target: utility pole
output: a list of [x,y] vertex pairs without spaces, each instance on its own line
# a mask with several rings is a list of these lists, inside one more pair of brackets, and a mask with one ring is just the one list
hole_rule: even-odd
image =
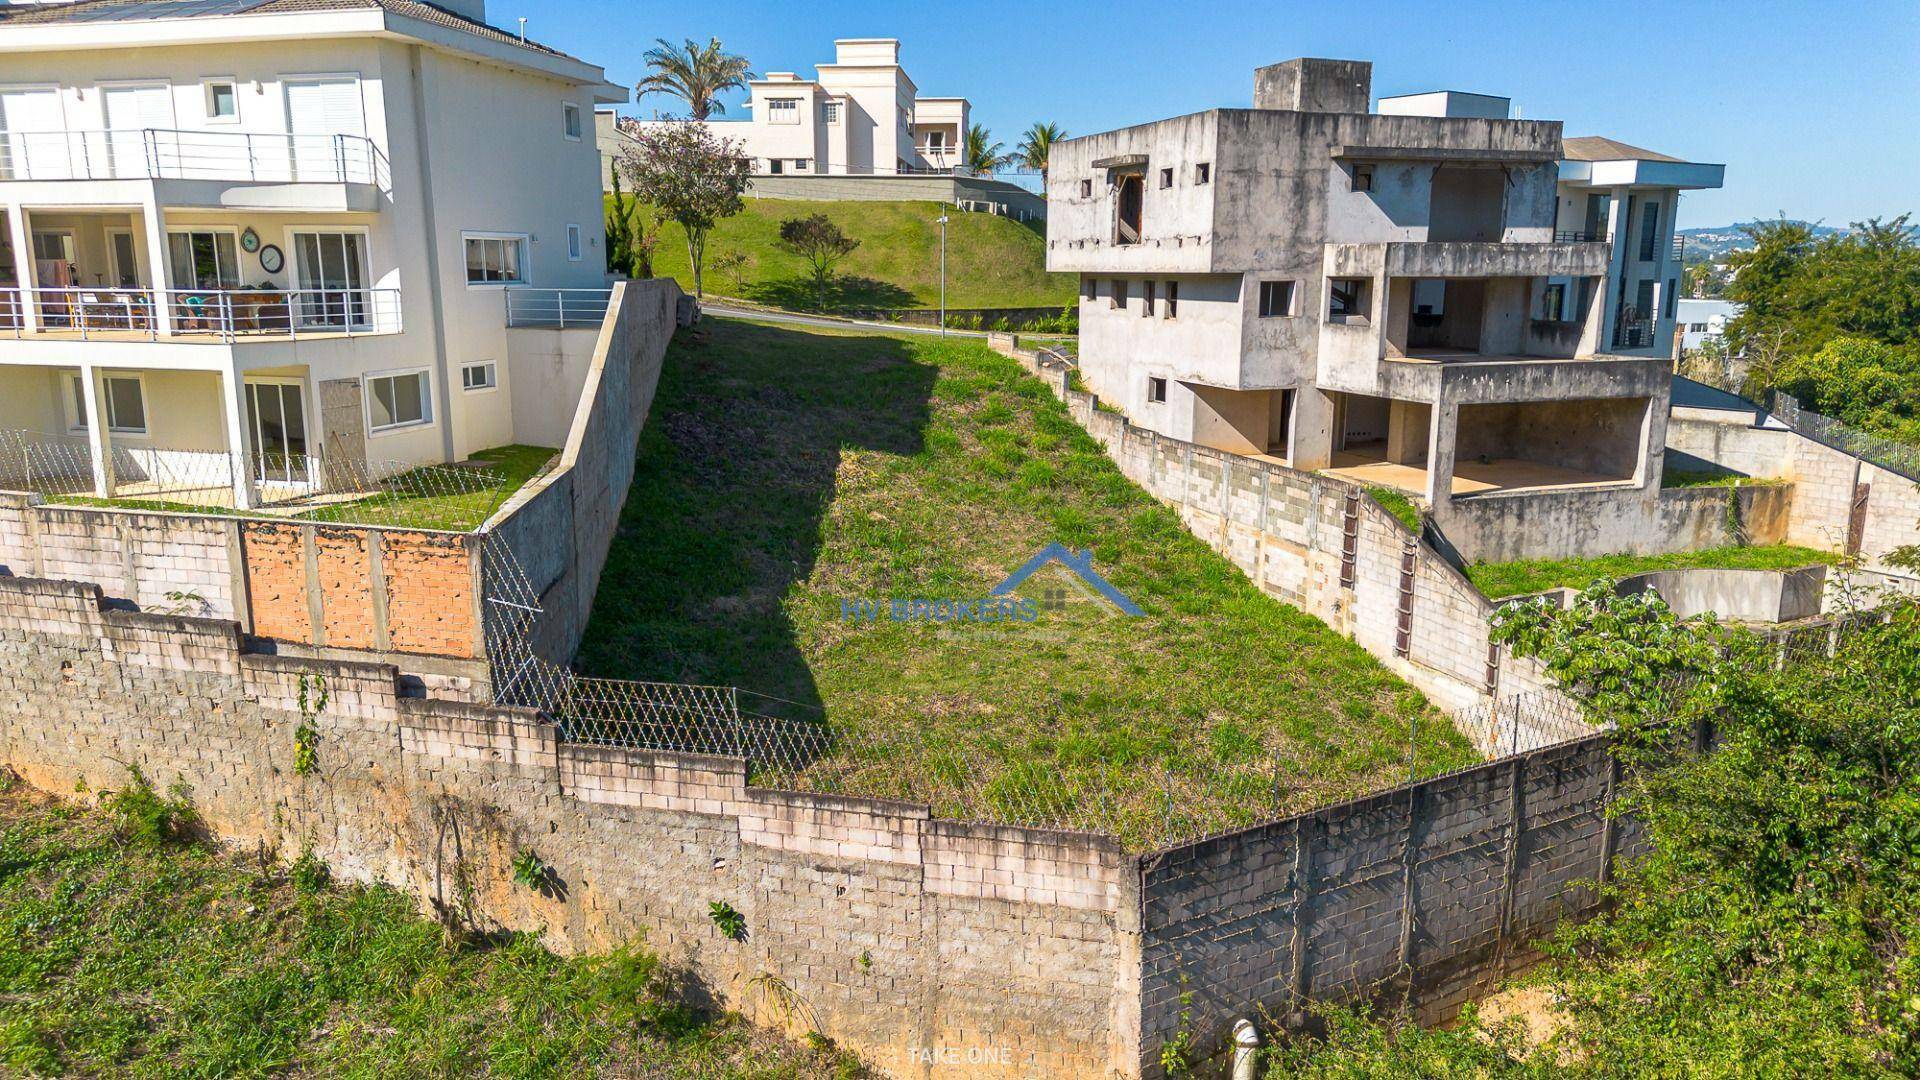
[[946,312],[945,292],[946,288],[946,243],[948,216],[945,212],[936,221],[940,228],[939,274],[940,278],[939,321],[940,334],[943,338],[946,334],[945,318]]

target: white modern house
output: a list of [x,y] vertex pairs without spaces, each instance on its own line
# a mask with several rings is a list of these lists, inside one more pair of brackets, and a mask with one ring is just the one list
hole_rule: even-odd
[[1080,275],[1080,362],[1086,383],[1140,425],[1175,438],[1402,489],[1427,501],[1440,523],[1455,522],[1462,548],[1496,549],[1524,511],[1506,493],[1558,492],[1558,510],[1588,529],[1619,517],[1647,521],[1657,510],[1680,262],[1672,229],[1680,192],[1720,186],[1723,166],[1691,163],[1604,139],[1563,139],[1560,122],[1511,119],[1508,98],[1448,91],[1372,100],[1370,63],[1300,58],[1257,71],[1253,109],[1217,109],[1069,140],[1054,148],[1049,176],[1048,270]]
[[1738,316],[1745,306],[1731,301],[1700,298],[1681,298],[1677,304],[1677,332],[1681,339],[1680,343],[1682,351],[1692,351],[1702,348],[1710,341],[1723,339],[1727,322]]
[[259,483],[300,483],[316,459],[343,464],[453,462],[483,448],[530,439],[513,401],[545,395],[540,365],[509,362],[508,308],[553,309],[565,290],[606,288],[600,170],[591,124],[595,104],[627,98],[598,67],[486,24],[482,0],[83,0],[0,11],[0,428],[85,441],[103,495],[126,451],[218,452],[250,463],[234,481],[236,502],[250,506]]
[[889,38],[836,39],[834,62],[818,65],[812,80],[793,72],[774,71],[750,82],[749,120],[710,119],[714,132],[736,141],[753,160],[756,175],[910,175],[949,171],[961,164],[960,147],[969,119],[969,104],[964,97],[924,97],[899,63],[900,41]]

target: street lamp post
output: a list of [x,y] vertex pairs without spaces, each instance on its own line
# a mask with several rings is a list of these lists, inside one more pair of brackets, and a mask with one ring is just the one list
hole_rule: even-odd
[[940,335],[944,338],[946,331],[945,321],[946,309],[945,295],[946,281],[946,239],[948,215],[944,213],[935,221],[940,227],[939,273],[940,277],[939,321]]

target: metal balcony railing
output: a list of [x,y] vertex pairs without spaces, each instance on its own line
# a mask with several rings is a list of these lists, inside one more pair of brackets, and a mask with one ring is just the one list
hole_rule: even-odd
[[1633,349],[1650,347],[1653,343],[1654,324],[1651,320],[1639,319],[1624,319],[1617,323],[1614,330],[1612,347]]
[[23,338],[39,335],[97,340],[194,340],[226,343],[253,338],[393,334],[402,330],[400,294],[398,289],[326,289],[264,290],[254,289],[6,288],[0,290],[0,336]]
[[372,141],[364,136],[234,132],[164,129],[128,129],[31,132],[0,132],[0,180],[186,179],[300,183],[365,183],[388,187],[387,165]]
[[1608,238],[1607,234],[1603,232],[1575,231],[1555,231],[1554,236],[1554,242],[1570,242],[1574,243],[1589,242],[1607,242]]
[[506,290],[507,323],[508,327],[546,327],[569,328],[598,327],[603,321],[609,306],[612,289],[523,288]]

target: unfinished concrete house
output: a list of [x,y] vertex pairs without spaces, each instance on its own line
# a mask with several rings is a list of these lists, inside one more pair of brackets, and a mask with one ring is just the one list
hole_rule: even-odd
[[1449,91],[1385,98],[1370,112],[1370,63],[1299,58],[1257,71],[1253,109],[1218,109],[1070,140],[1054,148],[1049,177],[1048,269],[1080,274],[1081,362],[1087,384],[1142,426],[1179,439],[1400,489],[1427,502],[1451,541],[1470,559],[1544,554],[1531,538],[1552,518],[1556,554],[1642,549],[1658,533],[1682,548],[1695,525],[1659,499],[1679,270],[1673,227],[1679,191],[1719,186],[1723,167],[1683,162],[1605,139],[1563,139],[1559,121],[1510,120],[1508,99]]

